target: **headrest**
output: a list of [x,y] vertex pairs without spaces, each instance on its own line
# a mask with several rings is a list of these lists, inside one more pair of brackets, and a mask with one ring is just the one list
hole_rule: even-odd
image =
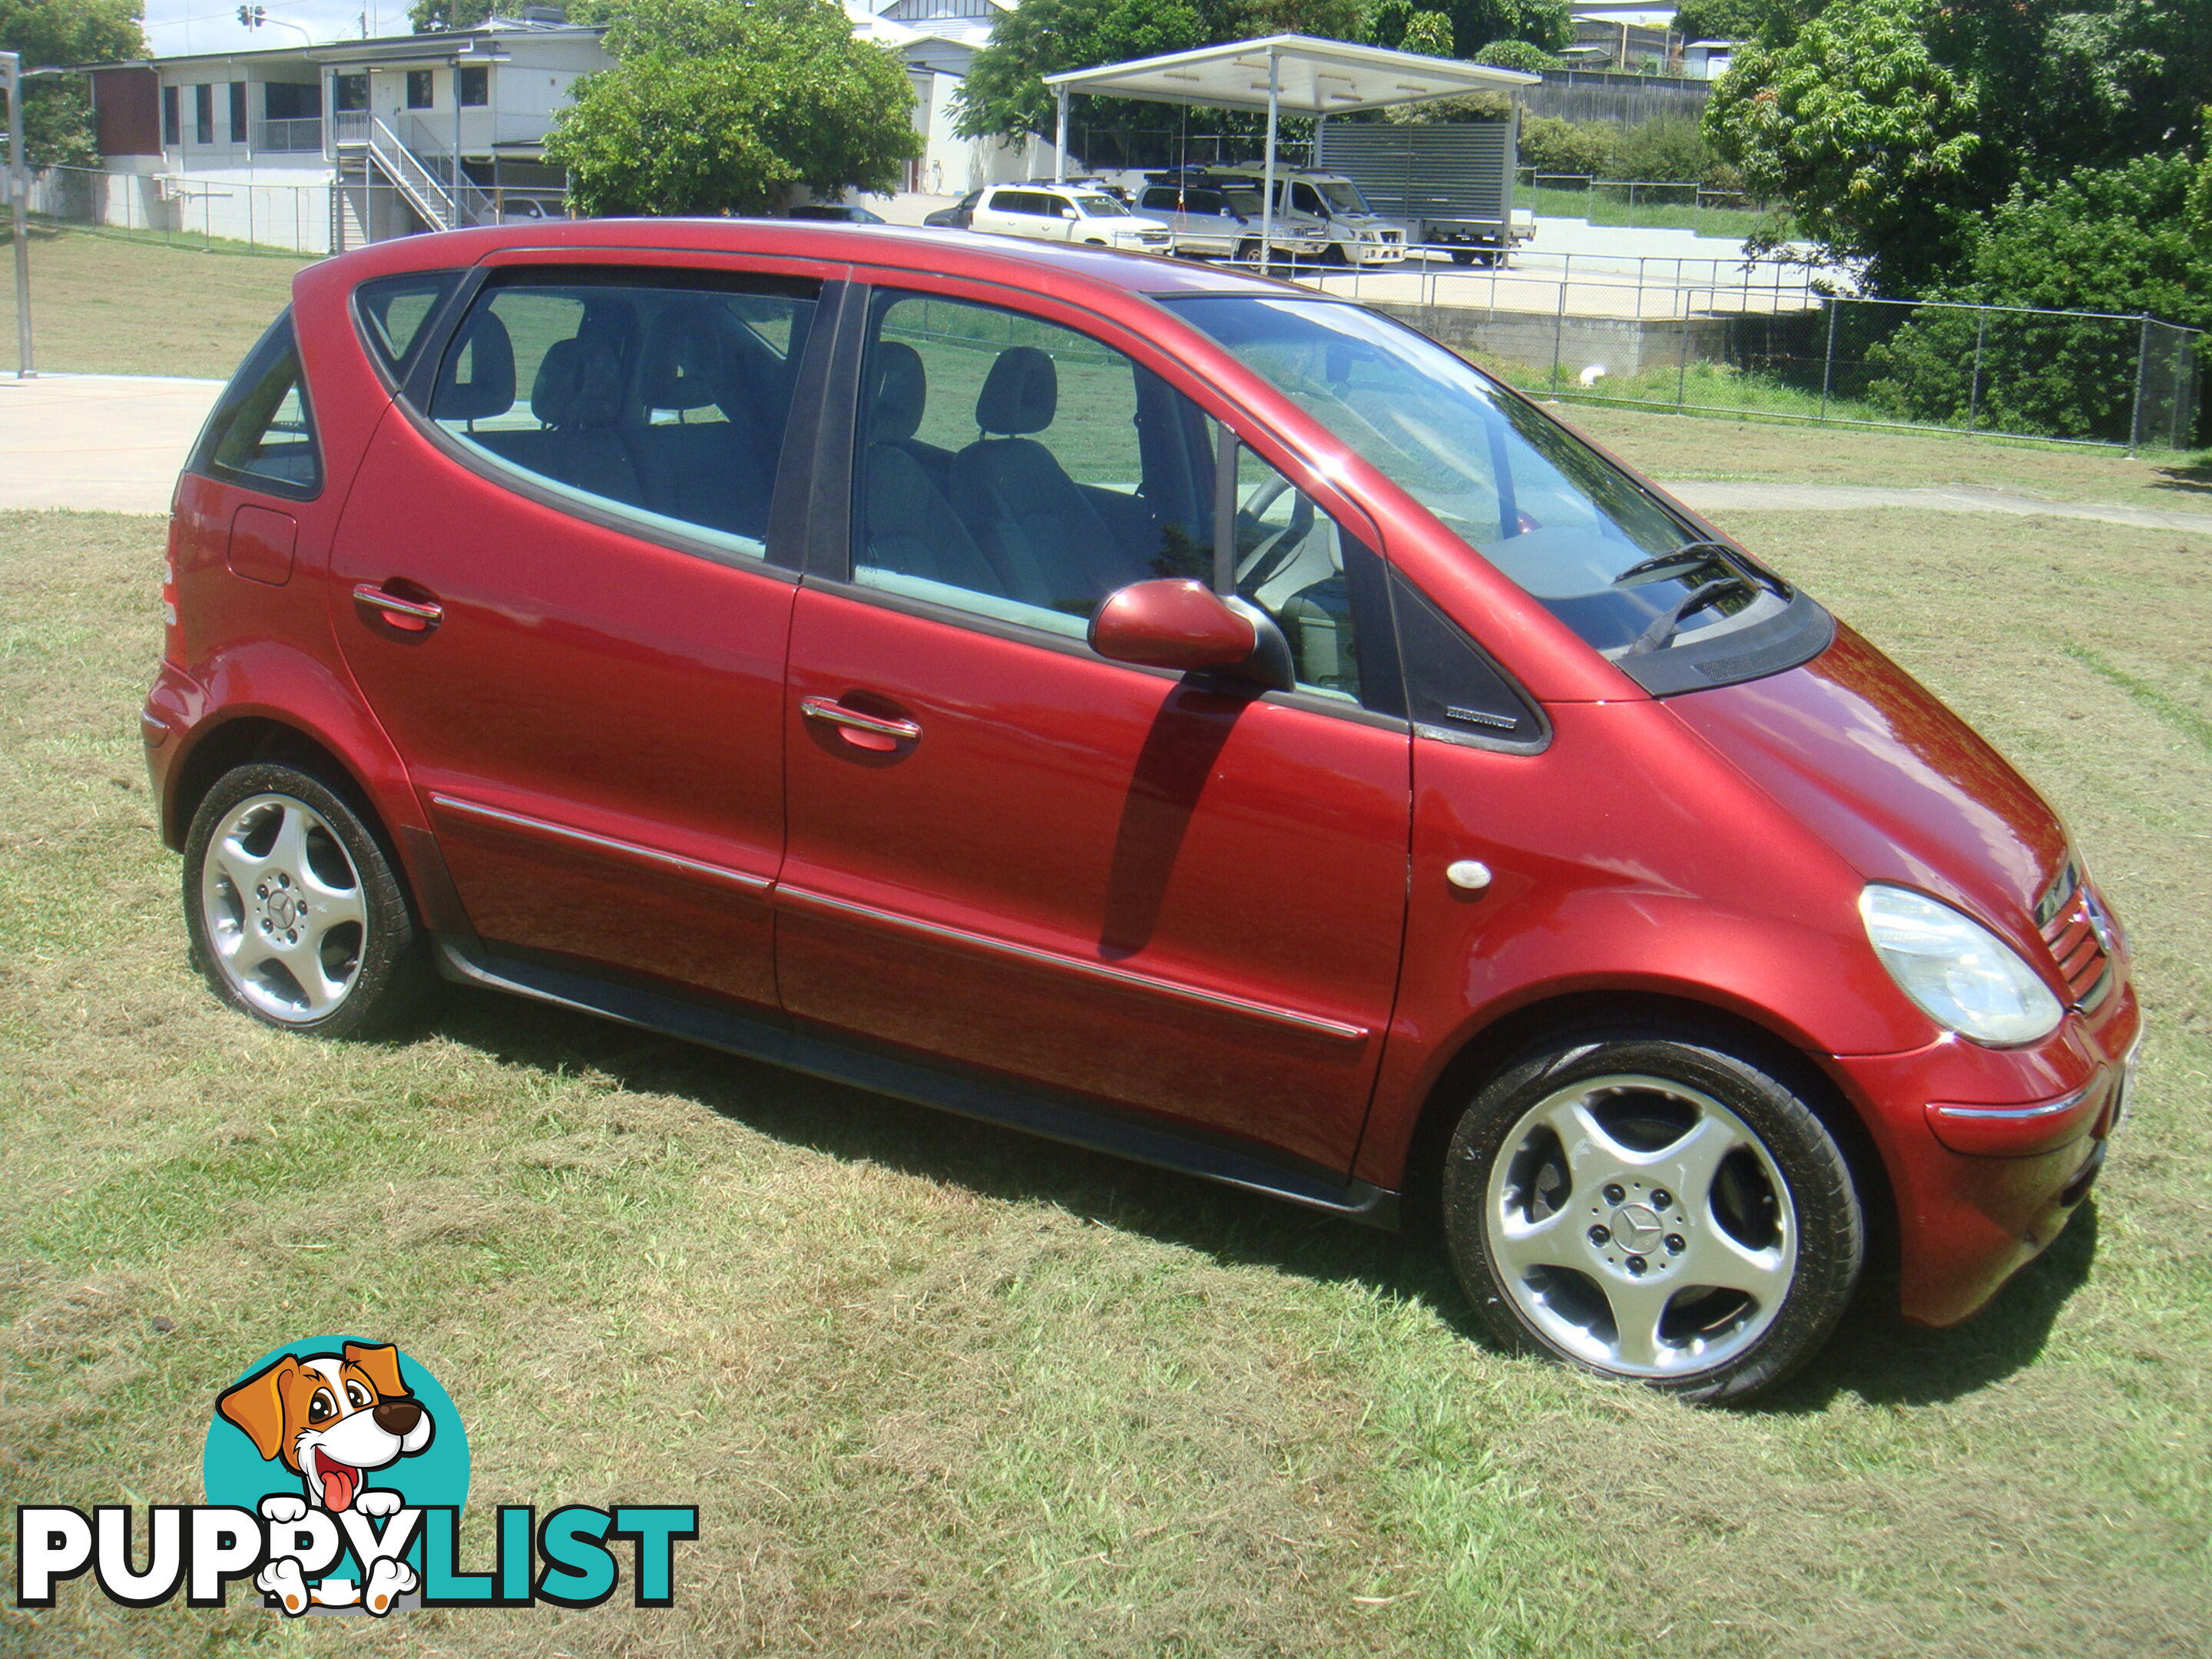
[[1039,433],[1051,425],[1056,412],[1057,387],[1056,371],[1050,356],[1035,347],[1018,346],[1001,350],[990,369],[976,403],[976,426],[985,433],[1010,436]]
[[486,309],[471,316],[446,354],[432,398],[433,417],[447,420],[475,420],[504,414],[514,404],[517,388],[514,356],[508,331],[497,315]]
[[878,342],[873,351],[874,387],[870,406],[869,436],[875,442],[896,442],[910,438],[918,428],[925,411],[927,398],[927,377],[923,362],[916,349],[902,342]]
[[623,411],[623,373],[618,339],[607,334],[587,334],[556,343],[548,349],[538,371],[532,395],[532,412],[544,426],[568,429],[601,428],[617,424]]
[[649,409],[686,410],[713,406],[726,394],[726,382],[723,343],[708,320],[695,312],[678,312],[649,337],[643,357],[643,404]]

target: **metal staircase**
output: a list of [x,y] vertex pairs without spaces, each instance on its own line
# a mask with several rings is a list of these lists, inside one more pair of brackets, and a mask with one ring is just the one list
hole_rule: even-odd
[[339,186],[332,194],[331,244],[335,252],[362,245],[372,238],[369,193],[380,182],[395,190],[430,229],[443,230],[499,221],[494,198],[467,178],[458,154],[440,145],[420,120],[410,121],[410,143],[380,117],[363,112],[346,112],[338,116],[335,135]]

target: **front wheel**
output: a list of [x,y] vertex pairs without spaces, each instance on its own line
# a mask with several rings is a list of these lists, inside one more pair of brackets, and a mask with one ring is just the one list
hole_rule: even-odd
[[1738,1401],[1781,1381],[1819,1349],[1852,1296],[1865,1252],[1863,1212],[1843,1152],[1811,1109],[1774,1073],[1694,1033],[1621,1030],[1565,1037],[1525,1054],[1492,1080],[1465,1109],[1450,1140],[1440,1192],[1445,1239],[1456,1273],[1482,1322],[1501,1342],[1705,1402]]
[[254,763],[236,768],[215,782],[195,813],[186,840],[182,893],[193,959],[220,998],[270,1026],[331,1036],[359,1036],[389,1029],[414,1011],[432,975],[404,888],[383,848],[357,811],[319,779],[287,765]]

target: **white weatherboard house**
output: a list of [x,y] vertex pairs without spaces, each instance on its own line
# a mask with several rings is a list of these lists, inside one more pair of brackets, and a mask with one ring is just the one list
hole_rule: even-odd
[[[41,182],[34,206],[62,216],[329,252],[418,231],[558,215],[564,179],[543,160],[543,142],[577,77],[610,66],[599,27],[495,18],[471,29],[254,51],[179,56],[99,67],[90,72],[106,173],[88,176],[54,168]],[[1042,142],[969,141],[954,135],[952,95],[1010,0],[848,0],[856,34],[898,51],[917,97],[914,119],[927,147],[902,181],[907,189],[957,192],[1034,172]]]

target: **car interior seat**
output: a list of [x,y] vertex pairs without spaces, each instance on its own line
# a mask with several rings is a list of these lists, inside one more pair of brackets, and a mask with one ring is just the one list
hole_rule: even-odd
[[940,581],[981,592],[1003,596],[1007,591],[998,573],[951,507],[919,452],[951,459],[914,439],[927,409],[927,372],[918,351],[902,342],[880,341],[872,349],[869,366],[871,386],[861,506],[864,562],[878,568]]
[[951,500],[991,559],[1009,595],[1034,605],[1086,616],[1106,594],[1152,573],[1124,550],[1121,541],[1049,448],[1034,436],[1050,428],[1057,413],[1057,372],[1051,356],[1036,347],[1013,346],[1000,351],[988,372],[976,403],[975,421],[981,435],[953,458]]

